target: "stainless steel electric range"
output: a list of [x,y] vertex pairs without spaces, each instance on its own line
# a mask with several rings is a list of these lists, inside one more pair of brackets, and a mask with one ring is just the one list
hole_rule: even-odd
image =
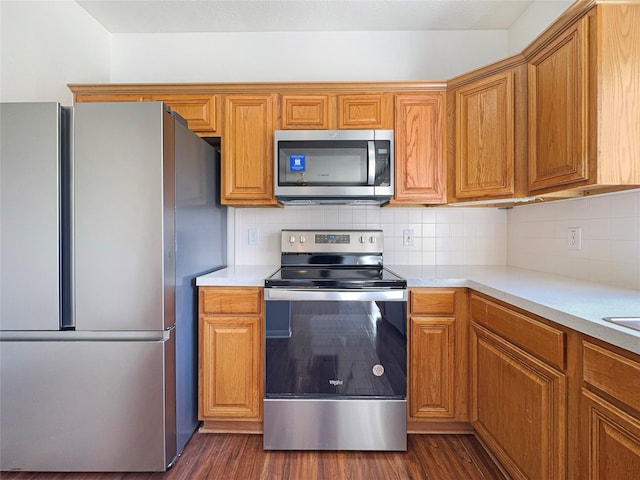
[[406,450],[406,383],[407,340],[406,317],[407,291],[405,280],[383,266],[383,232],[379,230],[283,230],[281,234],[281,268],[265,281],[265,361],[264,448],[270,450]]

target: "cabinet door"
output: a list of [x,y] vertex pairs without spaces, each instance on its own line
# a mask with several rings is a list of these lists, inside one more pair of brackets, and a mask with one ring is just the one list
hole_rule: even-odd
[[579,183],[584,183],[588,180],[590,159],[589,138],[590,111],[589,78],[590,63],[589,59],[588,16],[577,22],[535,56],[529,60],[528,70],[529,110],[528,114],[529,134],[529,190],[533,192],[541,190],[556,190],[563,186]]
[[[333,125],[331,121],[330,112],[331,99],[329,95],[294,95],[281,95],[281,115],[282,129],[330,129]],[[335,120],[335,107],[333,110]]]
[[472,322],[471,357],[472,421],[476,431],[514,478],[557,479],[566,477],[566,413],[567,407],[566,376],[477,324]]
[[456,198],[506,196],[514,194],[515,155],[515,109],[514,72],[510,70],[458,89],[455,93],[456,111],[455,160]]
[[393,122],[393,115],[391,110],[392,102],[387,94],[363,94],[359,95],[338,95],[338,128],[343,129],[380,129],[391,128],[390,124]]
[[262,346],[263,341],[260,316],[237,317],[231,316],[201,316],[201,342],[200,363],[201,364],[199,419],[215,418],[220,419],[227,418],[261,420],[262,386],[263,375],[261,370]]
[[436,417],[453,418],[455,413],[454,408],[454,399],[453,382],[455,371],[454,357],[455,343],[454,318],[434,318],[412,317],[410,337],[411,366],[410,387],[410,417]]
[[445,203],[444,155],[444,106],[445,98],[442,92],[411,95],[397,95],[395,105],[395,186],[394,203],[414,204]]
[[221,164],[222,186],[222,203],[229,205],[256,205],[275,204],[273,189],[273,95],[226,95],[224,105],[224,130],[222,140],[222,160]]
[[144,98],[145,100],[156,101],[162,101],[187,121],[189,129],[202,136],[214,136],[219,133],[220,128],[218,123],[219,99],[217,95],[205,94],[177,94],[173,95],[163,94],[154,94]]
[[640,421],[615,407],[590,391],[582,389],[582,404],[584,411],[585,430],[587,434],[585,439],[586,443],[584,451],[588,452],[583,464],[584,469],[582,478],[596,480],[613,480],[637,478],[640,471]]

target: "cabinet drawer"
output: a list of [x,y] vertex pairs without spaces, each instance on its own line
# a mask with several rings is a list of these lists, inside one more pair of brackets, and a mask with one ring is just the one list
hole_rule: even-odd
[[262,288],[228,287],[200,287],[200,309],[201,313],[210,314],[261,314],[263,302]]
[[583,377],[585,382],[610,395],[636,410],[640,411],[640,368],[640,363],[608,350],[600,346],[584,341],[583,346]]
[[486,324],[487,310],[487,306],[488,302],[484,299],[476,295],[472,294],[470,298],[470,316],[471,320],[475,321],[482,324]]
[[435,291],[428,291],[412,290],[410,293],[410,310],[412,314],[450,315],[454,313],[455,299],[455,291],[451,290]]
[[565,333],[560,330],[546,324],[475,295],[471,296],[471,318],[475,321],[480,323],[524,349],[562,370],[565,368]]

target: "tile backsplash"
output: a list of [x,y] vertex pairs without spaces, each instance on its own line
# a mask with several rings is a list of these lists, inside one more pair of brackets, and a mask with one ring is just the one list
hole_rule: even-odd
[[[605,284],[640,290],[640,189],[632,191],[516,207],[508,211],[508,265],[537,270]],[[579,228],[581,232],[581,250],[570,250],[568,246],[568,232],[569,228]]]
[[[229,252],[229,263],[240,265],[279,265],[280,233],[281,229],[382,229],[385,234],[385,265],[509,265],[622,287],[640,290],[640,189],[624,192],[521,206],[512,209],[444,207],[432,208],[406,208],[362,206],[331,206],[230,209],[230,244],[235,248]],[[569,228],[579,228],[581,233],[581,250],[569,250],[567,237]],[[413,230],[414,246],[403,246],[403,230]],[[249,245],[249,229],[257,229],[257,245]]]
[[[276,265],[280,263],[280,230],[288,229],[383,229],[385,238],[384,261],[386,265],[505,265],[507,256],[507,216],[505,210],[490,208],[406,208],[367,206],[287,206],[283,208],[246,208],[233,210],[235,239],[234,264],[239,265]],[[413,246],[403,246],[403,230],[413,230]],[[256,245],[249,245],[249,231],[252,227],[257,229],[258,240]]]

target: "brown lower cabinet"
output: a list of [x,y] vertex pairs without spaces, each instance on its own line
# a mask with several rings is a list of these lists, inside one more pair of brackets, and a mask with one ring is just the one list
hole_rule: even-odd
[[583,479],[616,480],[640,478],[640,356],[585,335],[473,291],[470,295],[471,338],[470,347],[471,419],[475,432],[514,479]]
[[471,297],[471,361],[472,421],[475,431],[514,478],[545,479],[566,478],[567,456],[567,414],[568,382],[565,370],[565,332],[541,321],[473,293]]
[[582,343],[583,369],[583,381],[581,385],[580,399],[582,436],[582,464],[581,478],[598,479],[624,479],[639,478],[640,471],[640,358],[592,339],[584,339]]
[[473,363],[471,371],[473,396],[472,417],[474,428],[494,454],[515,478],[566,478],[566,450],[567,378],[565,374],[549,366],[505,339],[474,322],[472,328],[471,354]]
[[430,433],[442,431],[462,433],[471,431],[469,420],[468,385],[468,331],[467,290],[463,288],[411,288],[409,292],[408,359],[408,430],[412,433]]
[[203,423],[203,431],[216,432],[262,432],[263,368],[263,346],[264,338],[263,315],[263,289],[258,287],[251,288],[239,287],[199,287],[199,418]]
[[[512,478],[520,479],[580,479],[617,480],[637,478],[640,469],[640,355],[621,349],[477,292],[461,288],[410,288],[408,311],[408,429],[410,433],[474,432]],[[199,287],[199,416],[205,432],[262,432],[263,366],[264,348],[263,288],[259,287]]]

